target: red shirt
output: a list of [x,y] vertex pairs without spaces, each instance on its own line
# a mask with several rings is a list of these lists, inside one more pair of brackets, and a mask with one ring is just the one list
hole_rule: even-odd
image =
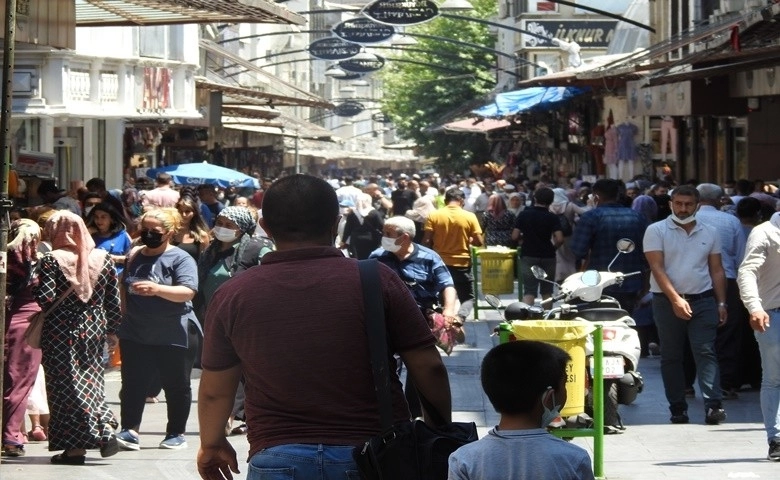
[[[253,267],[221,285],[208,307],[202,365],[207,370],[222,370],[241,363],[246,381],[246,409],[250,457],[262,449],[277,445],[296,443],[338,445],[359,445],[380,431],[379,414],[367,343],[361,286],[356,260],[347,258],[337,249],[330,247],[313,247],[293,250],[267,253],[261,266]],[[434,345],[435,339],[407,287],[391,269],[380,264],[389,353],[400,352]],[[396,422],[408,419],[410,415],[395,369],[391,368],[394,411]]]

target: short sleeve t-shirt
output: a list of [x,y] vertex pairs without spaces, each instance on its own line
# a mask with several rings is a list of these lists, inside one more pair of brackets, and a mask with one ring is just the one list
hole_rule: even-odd
[[551,240],[553,232],[557,231],[561,231],[561,223],[557,215],[553,214],[545,207],[534,206],[525,209],[517,215],[515,226],[522,234],[522,243],[520,251],[520,257],[549,258],[554,258],[556,254],[555,248]]
[[199,325],[190,302],[173,302],[158,296],[140,296],[133,293],[132,284],[139,281],[148,280],[164,285],[177,286],[186,286],[194,291],[198,291],[198,277],[197,266],[194,260],[189,254],[177,247],[173,247],[156,256],[147,256],[139,252],[134,254],[126,266],[122,281],[126,291],[126,312],[118,333],[120,338],[147,345],[170,345],[188,347],[189,321]]
[[[105,250],[110,254],[120,256],[127,254],[130,250],[133,242],[125,230],[121,230],[111,234],[107,237],[102,237],[97,234],[92,234],[93,241],[95,242],[96,248]],[[117,263],[116,267],[118,275],[123,273],[124,266]]]

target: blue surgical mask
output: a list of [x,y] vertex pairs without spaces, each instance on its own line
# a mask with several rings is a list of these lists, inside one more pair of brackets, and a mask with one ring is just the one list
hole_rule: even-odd
[[[560,416],[560,411],[561,405],[556,404],[555,395],[555,391],[551,388],[553,387],[549,387],[542,395],[542,405],[544,410],[542,415],[541,422],[541,428],[546,428],[554,421]],[[545,402],[545,398],[547,395],[550,391],[551,400],[553,405],[552,409],[548,408]]]

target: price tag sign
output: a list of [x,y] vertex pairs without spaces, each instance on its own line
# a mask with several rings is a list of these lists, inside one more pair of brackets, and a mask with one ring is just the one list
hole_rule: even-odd
[[[621,378],[624,374],[624,361],[622,357],[618,356],[605,356],[602,360],[602,366],[603,378],[610,379]],[[594,377],[594,358],[590,356],[589,361],[591,376]]]

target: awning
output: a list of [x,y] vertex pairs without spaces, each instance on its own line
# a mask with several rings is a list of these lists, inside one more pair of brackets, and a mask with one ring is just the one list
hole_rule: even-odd
[[305,18],[273,2],[262,0],[75,0],[76,26],[131,26],[206,23],[269,23],[302,25],[306,23]]
[[244,95],[251,95],[257,98],[269,99],[269,104],[277,105],[304,106],[331,109],[335,107],[332,103],[320,97],[302,89],[279,78],[256,65],[221,47],[212,41],[201,39],[200,46],[209,53],[226,59],[233,64],[237,64],[249,71],[264,78],[269,89],[273,89],[273,93],[256,90],[212,80],[198,80],[199,86],[217,91],[240,93]]
[[[569,86],[585,87],[583,86],[597,87],[604,86],[604,78],[600,77],[596,78],[582,78],[584,73],[599,69],[607,64],[612,63],[632,55],[633,54],[622,54],[604,55],[583,59],[582,64],[578,67],[531,78],[516,83],[518,87],[526,87],[543,86],[545,87],[558,86],[564,87]],[[611,81],[608,86],[611,89],[617,86]],[[626,77],[621,77],[621,81],[625,81]]]
[[225,123],[222,125],[226,128],[236,130],[253,132],[271,135],[283,135],[283,129],[277,124],[276,126],[268,125],[267,126],[261,125],[237,124]]
[[486,133],[498,129],[506,128],[510,126],[511,122],[501,119],[474,118],[470,118],[445,124],[443,127],[446,132],[471,133]]
[[566,100],[583,93],[588,90],[574,87],[533,87],[525,89],[497,94],[494,102],[471,112],[474,114],[483,117],[502,117],[516,114],[534,109],[536,109]]

